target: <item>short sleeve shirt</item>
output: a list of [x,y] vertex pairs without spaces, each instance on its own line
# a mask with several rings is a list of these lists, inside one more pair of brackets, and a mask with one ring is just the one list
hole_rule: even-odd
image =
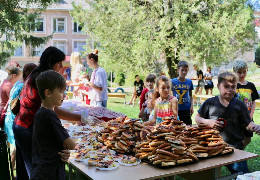
[[[204,77],[213,77],[213,76],[210,72],[206,72],[204,75]],[[208,85],[209,82],[212,82],[212,80],[205,80],[205,85]]]
[[[220,135],[222,136],[225,142],[238,149],[243,149],[243,141],[244,137],[243,132],[245,128],[251,121],[249,114],[249,112],[243,102],[239,100],[237,100],[237,101],[232,109],[226,117],[225,120],[227,121],[227,125],[226,126],[223,130]],[[219,100],[218,96],[214,97],[206,100],[202,105],[198,111],[199,115],[202,117],[206,119],[211,119],[218,120],[216,119],[221,118],[225,117],[224,114],[226,110],[226,107],[221,104]]]
[[136,88],[137,95],[138,93],[140,96],[143,89],[143,85],[144,86],[143,80],[139,80],[139,82],[135,81],[134,84],[134,85]]
[[249,111],[251,112],[252,104],[252,102],[256,100],[257,99],[259,99],[259,95],[254,84],[250,82],[249,81],[246,85],[242,85],[239,83],[238,82],[236,92],[238,96],[239,101],[240,100],[243,101],[246,105]]
[[98,67],[100,68],[95,69],[92,74],[90,82],[93,82],[96,86],[101,87],[102,87],[102,91],[101,92],[94,89],[90,89],[89,94],[89,99],[93,100],[94,101],[104,101],[108,99],[107,88],[107,75],[105,71],[102,67]]
[[179,78],[173,78],[175,79],[171,79],[172,85],[172,90],[173,94],[178,100],[178,110],[189,110],[191,106],[190,97],[190,91],[193,90],[193,84],[191,80],[190,79],[186,79],[185,82],[181,82],[177,79]]
[[65,164],[60,159],[60,155],[57,154],[63,150],[63,141],[69,137],[68,133],[62,125],[59,118],[57,116],[54,111],[42,107],[36,112],[35,119],[33,129],[33,134],[32,141],[33,145],[32,152],[32,160],[33,164],[32,175],[32,179],[54,179],[65,180]]

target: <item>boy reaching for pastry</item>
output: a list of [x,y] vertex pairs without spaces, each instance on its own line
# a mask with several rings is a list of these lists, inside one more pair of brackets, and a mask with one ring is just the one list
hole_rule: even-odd
[[[236,90],[238,79],[237,74],[230,72],[223,72],[218,75],[218,82],[217,87],[220,93],[219,96],[216,96],[205,101],[199,110],[195,118],[197,124],[205,124],[213,128],[220,130],[221,134],[220,134],[225,142],[234,147],[242,150],[244,146],[243,143],[244,135],[243,133],[245,129],[260,134],[260,126],[255,124],[250,117],[249,112],[244,102],[238,100],[234,97]],[[230,172],[233,173],[239,172],[248,173],[247,161],[240,162],[228,165],[227,166]],[[218,119],[224,119],[225,123],[222,121],[218,121]],[[225,127],[222,125],[225,124]]]
[[41,108],[37,112],[34,119],[33,132],[32,143],[33,141],[32,152],[32,163],[33,161],[32,174],[31,179],[54,179],[65,180],[65,161],[67,160],[61,158],[60,155],[63,150],[67,149],[71,150],[75,148],[75,143],[73,139],[69,135],[65,129],[62,125],[60,120],[54,111],[54,106],[61,106],[62,103],[65,97],[66,81],[63,76],[56,72],[51,70],[44,72],[40,74],[36,81],[37,88],[42,101]]

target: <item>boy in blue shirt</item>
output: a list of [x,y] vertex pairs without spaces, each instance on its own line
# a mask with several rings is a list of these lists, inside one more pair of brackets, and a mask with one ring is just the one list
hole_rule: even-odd
[[185,78],[189,70],[189,67],[187,62],[185,61],[180,61],[177,66],[178,78],[171,79],[172,85],[172,90],[173,94],[178,100],[178,113],[179,119],[185,123],[185,124],[190,125],[192,124],[191,116],[193,113],[193,100],[192,95],[193,85],[192,80],[188,79]]
[[50,70],[51,71],[46,71],[40,74],[36,80],[37,88],[42,101],[41,107],[40,108],[35,115],[34,121],[32,143],[33,143],[32,150],[32,163],[33,163],[31,180],[46,180],[48,179],[65,180],[65,159],[60,158],[60,155],[64,149],[71,149],[71,150],[75,148],[75,143],[73,139],[69,135],[66,130],[62,125],[60,120],[54,111],[54,106],[61,106],[62,103],[65,97],[66,81],[62,75],[54,71]]

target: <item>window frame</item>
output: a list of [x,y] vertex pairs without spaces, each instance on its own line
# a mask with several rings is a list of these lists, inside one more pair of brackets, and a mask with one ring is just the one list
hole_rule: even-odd
[[25,46],[25,42],[23,42],[21,46],[22,48],[22,55],[20,56],[21,55],[15,56],[17,55],[12,55],[12,57],[17,58],[21,57],[25,57],[25,50],[26,50]]
[[[86,47],[87,43],[87,41],[86,40],[78,39],[72,39],[72,52],[76,51],[75,50],[75,46],[74,43],[77,42],[84,42]],[[79,50],[78,52],[80,53]],[[86,52],[86,49],[85,50]]]
[[[67,16],[52,16],[51,19],[51,32],[53,32],[55,34],[67,34]],[[62,32],[54,31],[54,19],[56,19],[56,22],[58,18],[64,18],[64,32]],[[56,23],[56,29],[58,27]]]
[[36,23],[38,18],[43,18],[43,31],[37,31],[37,28],[35,28],[34,33],[41,34],[45,34],[46,32],[46,15],[42,15],[36,19],[35,20]]
[[[82,34],[83,33],[82,30],[79,32],[75,32],[74,29],[74,23],[78,24],[77,25],[77,29],[78,31],[79,23],[72,20],[72,33],[75,34]],[[83,27],[82,26],[82,28],[83,28]]]
[[[65,51],[64,54],[67,55],[68,49],[67,45],[68,45],[67,39],[52,39],[52,45],[56,47],[55,44],[55,42],[64,42]],[[58,48],[58,47],[57,46],[57,48]]]

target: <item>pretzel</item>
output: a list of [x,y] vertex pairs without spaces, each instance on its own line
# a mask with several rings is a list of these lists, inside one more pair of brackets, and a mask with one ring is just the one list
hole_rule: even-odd
[[172,160],[176,158],[169,156],[162,154],[158,154],[157,156],[163,159]]
[[167,140],[171,143],[177,144],[181,146],[185,146],[185,143],[183,141],[175,139],[169,139]]
[[183,143],[185,143],[185,145],[198,144],[200,142],[198,141],[188,141]]
[[224,141],[220,141],[216,142],[211,142],[207,145],[210,146],[214,146],[223,145],[224,143]]
[[180,159],[182,160],[177,160],[177,163],[180,164],[191,162],[194,160],[192,159]]
[[222,152],[223,151],[223,147],[222,149],[220,149],[212,153],[209,153],[209,156],[213,156],[218,154]]
[[157,141],[153,141],[148,144],[151,146],[155,146],[155,147],[160,145],[166,142],[164,141],[159,141],[155,140]]
[[222,140],[222,138],[206,138],[207,141],[218,141]]
[[207,138],[213,136],[210,134],[203,134],[205,135],[201,135],[196,138]]
[[181,155],[185,154],[187,152],[185,150],[181,150],[176,148],[172,148],[172,151],[174,154]]
[[172,147],[182,150],[183,150],[187,149],[183,146],[175,145],[176,144],[171,144]]
[[208,153],[196,153],[194,154],[198,157],[208,157]]
[[152,154],[155,154],[158,148],[159,149],[160,149],[170,145],[170,143],[165,143],[167,142],[164,143],[157,147],[152,151]]
[[117,142],[118,147],[119,147],[123,150],[128,152],[128,147],[121,143],[122,142]]
[[168,150],[172,149],[172,146],[170,145],[168,146],[167,146],[161,149],[164,150]]
[[163,162],[162,161],[161,166],[172,166],[176,165],[176,162],[172,161],[174,162]]
[[226,149],[222,151],[221,154],[225,154],[229,153],[233,151],[233,149]]
[[163,154],[176,158],[179,157],[178,155],[174,154],[171,152],[159,149],[155,150],[158,152],[156,153]]
[[137,158],[139,158],[139,157],[147,154],[148,153],[138,153],[134,156]]
[[198,161],[198,159],[194,153],[188,150],[187,153],[187,154],[193,158],[194,159]]

